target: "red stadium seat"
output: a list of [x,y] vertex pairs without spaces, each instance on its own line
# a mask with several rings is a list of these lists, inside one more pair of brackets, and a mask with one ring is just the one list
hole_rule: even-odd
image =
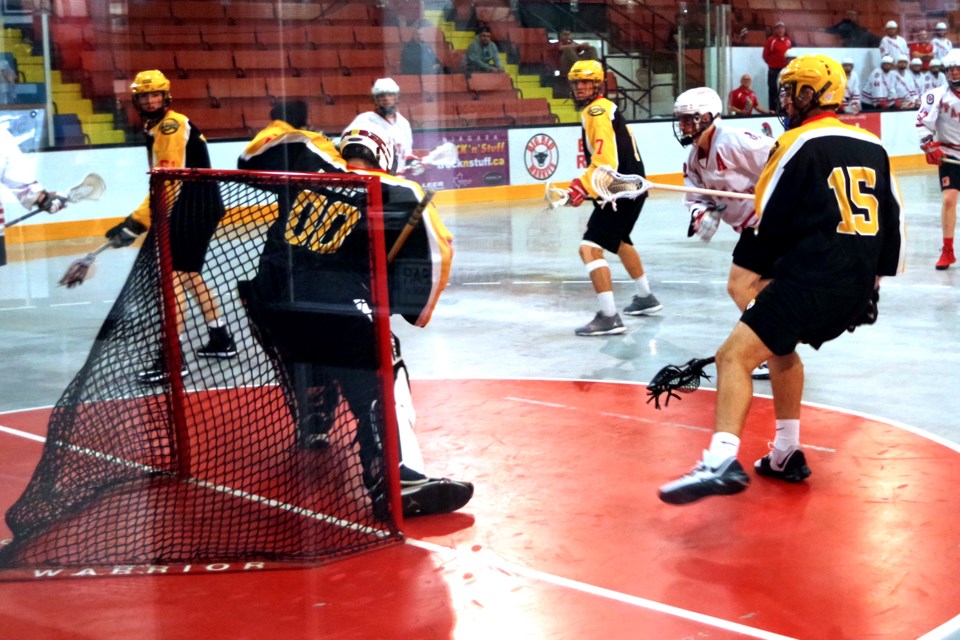
[[249,50],[237,50],[233,51],[234,63],[239,77],[267,77],[287,73],[293,75],[289,68],[287,54],[281,49],[263,51]]
[[268,98],[266,81],[262,78],[210,78],[208,82],[209,92],[214,100],[214,105],[222,105],[227,102],[239,99],[256,98]]
[[198,0],[173,0],[170,4],[171,11],[175,24],[215,23],[220,24],[225,20],[223,5],[218,2],[213,2]]
[[317,77],[269,77],[266,79],[267,87],[267,93],[275,100],[284,100],[294,98],[316,98],[322,95],[322,87],[321,80]]
[[306,37],[306,41],[311,48],[319,49],[323,50],[327,49],[339,51],[348,48],[354,48],[356,45],[353,29],[348,27],[347,28],[327,25],[318,23],[305,26]]
[[323,95],[328,96],[332,104],[345,103],[355,104],[369,101],[374,78],[369,76],[324,76],[322,80]]
[[217,30],[215,31],[211,28],[204,29],[201,33],[202,43],[203,47],[209,49],[230,49],[235,50],[254,49],[259,47],[257,40],[257,34],[252,25],[248,27],[238,27],[227,30]]
[[225,78],[236,77],[237,73],[234,66],[232,51],[193,49],[186,49],[176,52],[177,67],[182,70],[186,77]]
[[372,75],[380,77],[391,74],[394,69],[392,65],[388,66],[385,60],[382,50],[366,49],[357,49],[353,50],[341,50],[338,54],[343,73],[347,75]]
[[270,2],[232,2],[224,5],[225,16],[228,24],[232,24],[246,26],[255,26],[272,22],[276,19],[274,7],[274,4]]
[[310,48],[311,44],[307,37],[305,30],[302,26],[295,27],[277,28],[275,24],[263,27],[257,30],[256,35],[257,42],[260,47],[266,49],[288,48],[297,49]]
[[333,54],[324,54],[309,50],[289,50],[287,54],[289,64],[295,76],[310,76],[336,74],[341,75],[339,57]]

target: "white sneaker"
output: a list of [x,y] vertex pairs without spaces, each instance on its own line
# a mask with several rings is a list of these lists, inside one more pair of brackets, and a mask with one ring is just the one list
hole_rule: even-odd
[[770,380],[770,374],[767,362],[763,362],[757,367],[752,371],[752,378],[756,380]]

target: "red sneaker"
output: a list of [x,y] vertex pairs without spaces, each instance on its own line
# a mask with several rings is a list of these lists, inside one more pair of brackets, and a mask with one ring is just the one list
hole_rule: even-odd
[[952,249],[943,248],[939,259],[935,266],[936,270],[946,270],[948,267],[956,262],[956,258]]

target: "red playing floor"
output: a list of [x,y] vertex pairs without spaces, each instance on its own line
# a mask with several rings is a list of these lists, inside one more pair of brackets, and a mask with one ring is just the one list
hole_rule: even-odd
[[[680,507],[664,505],[656,499],[656,486],[688,470],[709,440],[714,394],[701,390],[659,412],[646,404],[643,386],[600,382],[485,380],[414,382],[420,437],[432,473],[473,480],[478,492],[463,513],[407,521],[408,543],[310,570],[217,572],[223,567],[194,567],[188,575],[103,579],[37,580],[0,583],[0,636],[22,638],[457,638],[774,638],[887,639],[941,637],[960,626],[960,547],[956,544],[960,514],[958,449],[897,425],[822,408],[804,407],[803,440],[813,475],[805,484],[789,485],[756,477],[748,492]],[[39,455],[41,443],[0,430],[0,509],[6,509],[22,490]],[[770,400],[757,398],[740,453],[744,463],[763,455],[773,427]],[[42,435],[46,410],[0,414],[1,426]]]

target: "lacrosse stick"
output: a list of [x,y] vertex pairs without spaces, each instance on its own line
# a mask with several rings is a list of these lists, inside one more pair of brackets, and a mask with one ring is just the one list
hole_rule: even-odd
[[682,365],[668,365],[660,370],[653,378],[647,386],[648,399],[647,403],[654,401],[656,409],[660,409],[660,396],[667,394],[663,406],[668,406],[670,398],[681,398],[676,392],[687,393],[695,391],[699,386],[702,379],[710,380],[710,376],[703,371],[705,367],[715,362],[715,356],[702,359],[692,359]]
[[419,158],[419,162],[425,165],[429,165],[441,168],[451,168],[456,166],[459,161],[459,156],[456,145],[451,142],[444,142],[421,158]]
[[392,263],[408,238],[420,222],[423,213],[435,195],[436,191],[432,190],[426,190],[423,200],[418,204],[411,214],[406,224],[392,246],[387,255],[387,264]]
[[553,186],[553,183],[547,182],[544,197],[546,205],[543,211],[554,210],[568,203],[569,197],[566,190],[558,187]]
[[90,270],[97,256],[102,252],[112,246],[112,242],[108,241],[87,254],[82,258],[75,261],[70,265],[58,283],[61,286],[72,288],[80,285],[91,275]]
[[941,157],[941,162],[951,164],[960,165],[960,160],[955,159],[948,157],[943,157],[942,159]]
[[[96,200],[100,198],[104,192],[106,187],[102,178],[97,173],[90,173],[79,183],[70,189],[65,197],[61,196],[55,196],[64,200],[68,203],[75,203],[87,200]],[[5,227],[11,227],[43,211],[43,209],[37,209],[18,218],[6,223]]]
[[645,194],[649,190],[653,189],[706,195],[719,197],[739,199],[754,199],[754,194],[700,188],[682,185],[669,185],[652,182],[641,176],[629,174],[621,174],[606,166],[601,166],[594,169],[591,178],[591,183],[594,191],[598,194],[601,201],[605,203],[612,203],[618,199],[633,199]]

